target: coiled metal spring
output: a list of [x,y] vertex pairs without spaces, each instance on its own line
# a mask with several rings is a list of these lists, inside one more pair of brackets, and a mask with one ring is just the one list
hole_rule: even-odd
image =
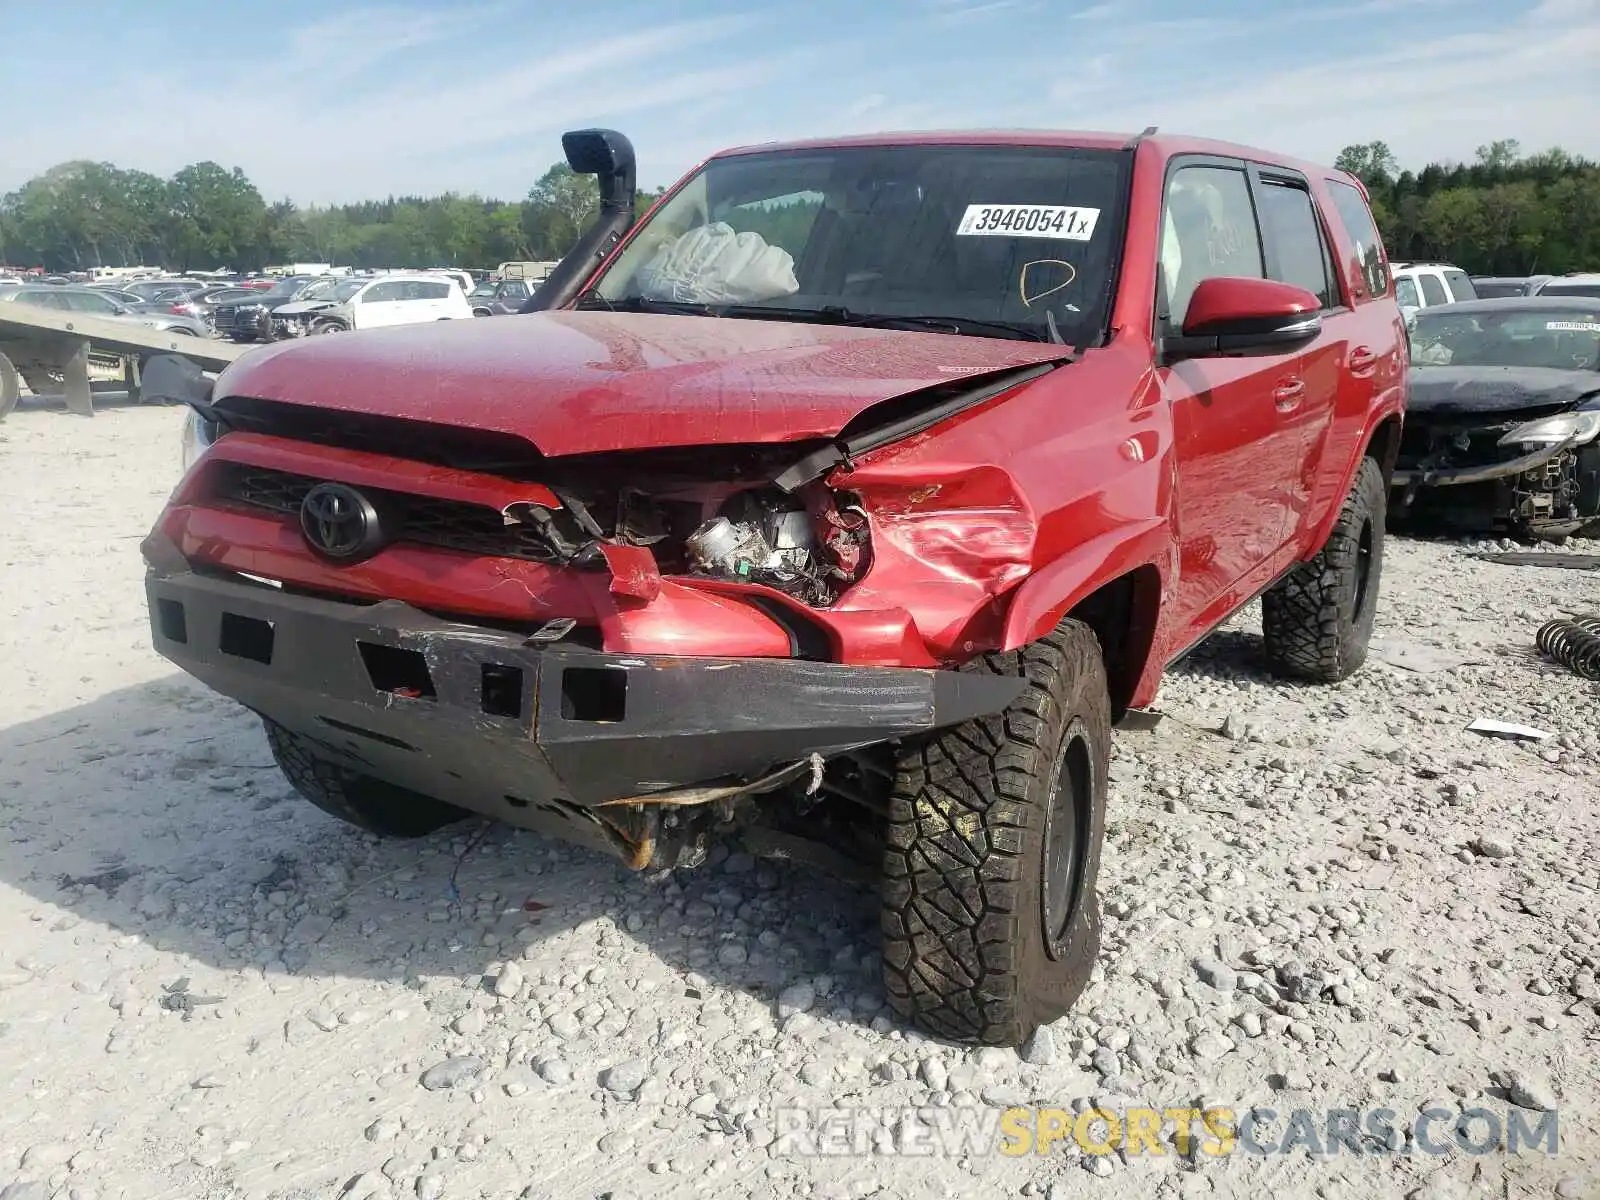
[[1555,619],[1546,623],[1537,631],[1536,640],[1541,652],[1577,675],[1590,680],[1600,680],[1600,614],[1586,614],[1567,619]]

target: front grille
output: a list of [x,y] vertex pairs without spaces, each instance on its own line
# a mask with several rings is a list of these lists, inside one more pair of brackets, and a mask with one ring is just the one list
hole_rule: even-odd
[[[507,524],[499,511],[489,506],[379,489],[361,488],[377,508],[392,541],[430,545],[476,556],[505,557],[544,562],[555,560],[555,553],[530,525]],[[323,480],[298,474],[232,464],[220,464],[213,493],[215,499],[296,517],[307,492]]]

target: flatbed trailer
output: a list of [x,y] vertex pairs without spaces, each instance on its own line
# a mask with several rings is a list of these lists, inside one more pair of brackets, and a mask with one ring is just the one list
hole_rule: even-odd
[[[70,412],[92,417],[94,394],[108,383],[137,401],[140,389],[140,363],[153,354],[176,353],[194,361],[205,370],[219,370],[256,347],[164,331],[123,321],[14,303],[0,305],[0,421],[16,407],[24,381],[35,392],[60,388]],[[98,383],[89,377],[90,360],[115,362],[122,370],[122,380]]]

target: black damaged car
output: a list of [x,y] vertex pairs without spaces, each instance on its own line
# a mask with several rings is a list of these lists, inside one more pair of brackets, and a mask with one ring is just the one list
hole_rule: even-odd
[[1422,309],[1412,323],[1410,392],[1402,442],[1391,485],[1390,525],[1415,524],[1461,534],[1494,533],[1523,539],[1558,540],[1580,532],[1600,532],[1600,298],[1534,296],[1465,302]]

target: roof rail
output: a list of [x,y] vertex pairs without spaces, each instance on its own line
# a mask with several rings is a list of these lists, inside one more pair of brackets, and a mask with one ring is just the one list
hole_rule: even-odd
[[1157,126],[1151,125],[1146,127],[1138,134],[1133,136],[1123,147],[1124,150],[1135,150],[1143,139],[1157,134]]

